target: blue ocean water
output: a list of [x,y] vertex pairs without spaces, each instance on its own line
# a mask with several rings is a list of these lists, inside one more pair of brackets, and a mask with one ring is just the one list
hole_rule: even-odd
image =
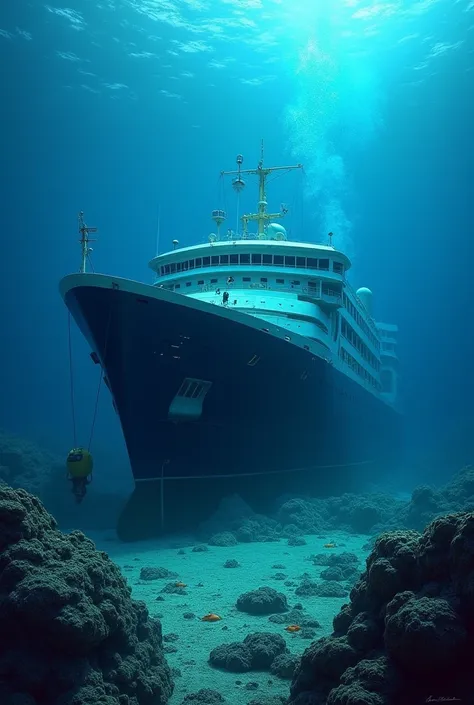
[[[273,197],[290,205],[289,228],[316,242],[330,230],[354,259],[354,279],[373,288],[376,315],[399,324],[407,428],[413,453],[435,453],[438,442],[472,426],[473,377],[471,368],[474,340],[465,318],[472,295],[470,272],[473,172],[473,7],[470,1],[427,0],[399,2],[228,0],[222,2],[201,0],[87,1],[49,4],[15,0],[0,7],[0,46],[2,71],[2,217],[3,245],[2,347],[0,424],[63,452],[70,445],[71,425],[68,410],[67,316],[57,292],[59,278],[79,265],[75,214],[82,208],[100,233],[92,258],[96,270],[151,281],[146,262],[155,254],[158,212],[162,251],[178,236],[182,245],[203,241],[212,230],[210,210],[223,204],[218,178],[219,170],[233,167],[236,153],[244,154],[246,167],[257,163],[261,138],[265,139],[267,161],[275,163],[304,162],[306,175],[275,183]],[[109,404],[100,405],[95,454],[111,457],[120,483],[128,472],[121,434]],[[82,339],[77,334],[75,367],[81,381],[78,402],[84,435],[89,432],[96,387]],[[444,472],[430,466],[428,474]]]
[[[353,258],[352,282],[372,288],[376,319],[398,324],[402,398],[405,411],[406,458],[396,477],[380,477],[380,486],[392,490],[391,500],[376,498],[377,507],[345,497],[314,505],[283,504],[275,518],[247,525],[244,508],[226,509],[223,517],[241,522],[233,539],[221,532],[228,528],[222,516],[197,537],[125,547],[106,534],[92,535],[99,547],[108,551],[152,615],[164,623],[169,664],[181,671],[171,705],[180,705],[187,691],[209,686],[229,695],[228,703],[248,703],[255,687],[261,695],[288,695],[288,683],[257,676],[248,683],[209,669],[206,658],[223,639],[218,626],[191,620],[216,611],[234,640],[247,637],[247,617],[234,614],[239,594],[263,584],[302,588],[304,606],[326,635],[351,586],[347,583],[330,595],[307,592],[308,553],[352,553],[360,571],[369,550],[367,534],[396,526],[421,529],[437,510],[472,509],[472,472],[467,471],[436,497],[423,487],[410,505],[411,492],[416,485],[446,483],[473,457],[474,337],[470,324],[474,219],[474,2],[470,0],[85,0],[5,0],[0,7],[1,163],[0,428],[34,442],[33,447],[0,434],[0,477],[14,482],[17,470],[33,492],[44,469],[59,477],[55,464],[73,445],[67,312],[58,291],[59,279],[80,267],[76,213],[84,209],[87,224],[99,228],[91,259],[95,270],[151,283],[148,261],[178,238],[181,246],[204,242],[214,229],[211,210],[226,207],[231,221],[237,216],[231,189],[223,189],[219,171],[234,168],[236,155],[243,154],[245,167],[256,167],[263,138],[267,164],[304,164],[304,170],[272,182],[271,200],[290,208],[286,223],[290,236],[318,243],[334,232],[334,244]],[[66,481],[46,497],[66,528],[111,528],[121,500],[133,485],[121,430],[106,389],[100,389],[92,447],[95,460],[94,486],[86,503],[87,522],[64,500]],[[92,428],[100,379],[81,334],[72,326],[72,347],[78,439],[87,444]],[[169,567],[187,587],[161,597],[161,586],[142,579],[141,568]],[[310,643],[283,632],[298,657]],[[262,621],[250,627],[282,634],[283,623]],[[242,197],[242,208],[254,208],[254,193],[250,187]],[[316,562],[318,579],[338,564]],[[209,552],[191,549],[198,539],[211,544]],[[101,492],[116,494],[101,505]],[[238,572],[222,570],[229,559]]]

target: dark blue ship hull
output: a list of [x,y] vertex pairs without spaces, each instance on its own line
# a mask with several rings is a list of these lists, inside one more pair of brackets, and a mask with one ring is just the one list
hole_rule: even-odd
[[[207,304],[166,290],[102,275],[73,275],[64,279],[61,288],[64,300],[101,363],[119,415],[136,484],[136,488],[120,520],[118,530],[122,539],[131,540],[191,527],[211,514],[223,496],[238,493],[257,511],[268,511],[274,498],[285,491],[320,495],[360,488],[363,479],[376,479],[378,472],[388,473],[399,458],[401,442],[401,420],[399,412],[351,379],[315,351],[315,344],[310,351],[288,339],[289,334],[246,314]],[[200,410],[176,394],[186,389],[185,379],[199,380],[208,387]]]

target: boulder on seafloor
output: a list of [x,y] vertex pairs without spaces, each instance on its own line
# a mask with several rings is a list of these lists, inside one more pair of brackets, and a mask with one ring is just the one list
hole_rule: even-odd
[[274,633],[258,632],[247,635],[243,641],[223,644],[214,648],[210,653],[209,661],[212,666],[235,673],[242,673],[252,671],[268,671],[284,679],[291,679],[298,661],[297,657],[289,652],[284,638],[280,635]]
[[0,632],[0,703],[7,705],[21,702],[30,705],[165,705],[174,690],[171,673],[163,655],[161,625],[158,619],[150,619],[145,604],[131,599],[131,591],[117,566],[82,533],[75,531],[67,535],[60,532],[55,521],[36,497],[21,489],[16,490],[4,485],[0,487],[0,597],[2,613],[2,628]]
[[289,705],[312,702],[316,705],[359,705],[363,703],[381,705],[423,703],[437,697],[471,703],[474,684],[470,655],[474,652],[474,513],[459,513],[441,517],[432,522],[422,534],[410,530],[385,533],[379,536],[366,562],[366,568],[351,591],[350,600],[334,618],[332,635],[314,642],[303,654],[292,683]]
[[282,593],[270,587],[265,586],[242,594],[237,598],[236,606],[238,610],[253,615],[268,615],[276,613],[286,612],[289,609],[286,596]]

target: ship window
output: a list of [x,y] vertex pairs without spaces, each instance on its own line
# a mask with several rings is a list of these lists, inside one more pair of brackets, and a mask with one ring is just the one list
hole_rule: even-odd
[[163,276],[164,272],[164,268],[162,265],[160,268],[160,275]]
[[233,264],[238,264],[238,261],[239,255],[235,254],[234,255],[230,255],[230,263]]
[[198,285],[204,285],[204,280],[198,280]]
[[171,273],[175,273],[176,271],[176,264],[174,263],[170,265],[170,271]]
[[186,282],[186,287],[190,287],[192,283],[193,282]]
[[251,278],[249,277],[243,277],[243,281],[246,282],[250,282],[251,280]]
[[202,267],[202,258],[196,258],[195,263],[196,268],[198,268]]
[[210,280],[211,285],[212,284],[217,283],[218,279],[217,281],[217,278],[214,278]]
[[194,260],[190,260],[188,263],[189,265],[189,269],[194,269],[195,265],[195,261]]
[[219,265],[219,257],[218,255],[216,256],[211,256],[211,263],[214,267],[214,265]]
[[241,254],[240,257],[240,264],[244,265],[249,264],[250,264],[250,254]]
[[187,271],[189,267],[189,263],[190,262],[186,261],[184,262],[183,263],[183,271]]
[[265,283],[269,280],[265,277],[261,277],[263,278],[260,278],[260,281],[263,283]]
[[179,272],[182,270],[182,263],[177,263],[176,266],[176,271]]
[[276,283],[279,284],[284,284],[284,279],[276,279]]
[[317,269],[318,267],[318,263],[317,259],[313,258],[307,258],[307,267],[310,268]]
[[285,266],[290,266],[294,267],[295,265],[295,257],[293,256],[286,256],[285,259]]
[[274,258],[274,264],[283,266],[284,262],[284,257],[280,255],[275,255]]
[[296,280],[295,280],[291,282],[291,285],[294,286],[298,286],[300,285],[300,281]]
[[329,295],[336,292],[334,292],[332,291],[329,284],[326,282],[322,282],[322,293],[325,294]]
[[165,274],[170,274],[170,267],[169,265],[165,265]]
[[308,287],[311,289],[313,289],[317,287],[317,283],[314,281],[309,281],[308,283]]
[[210,265],[210,257],[203,257],[203,267],[211,266]]
[[229,262],[229,255],[221,255],[220,258],[220,264],[223,265],[227,265]]
[[274,257],[270,254],[263,254],[262,258],[263,262],[263,264],[272,264],[272,257]]
[[296,266],[305,268],[306,266],[306,258],[304,257],[297,257],[296,260]]
[[173,288],[177,289],[180,288],[180,284],[175,284],[175,287]]
[[335,273],[342,274],[343,272],[343,264],[339,262],[333,262],[333,270]]
[[319,262],[319,269],[325,270],[329,270],[329,259],[320,259]]
[[261,264],[262,262],[262,255],[260,254],[252,254],[251,259],[252,264]]

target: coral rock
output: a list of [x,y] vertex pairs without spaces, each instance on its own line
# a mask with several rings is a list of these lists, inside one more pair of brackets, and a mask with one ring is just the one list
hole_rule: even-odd
[[236,606],[238,610],[254,615],[268,615],[276,613],[285,612],[289,609],[286,596],[270,587],[261,587],[256,590],[243,593],[237,600]]
[[124,703],[131,705],[165,705],[173,689],[170,670],[163,656],[160,622],[150,619],[145,605],[130,598],[130,590],[118,567],[113,564],[105,553],[97,551],[93,543],[80,532],[63,535],[57,530],[55,522],[37,499],[24,491],[0,485],[0,596],[2,627],[0,634],[0,703],[22,702],[37,705],[64,705]]

